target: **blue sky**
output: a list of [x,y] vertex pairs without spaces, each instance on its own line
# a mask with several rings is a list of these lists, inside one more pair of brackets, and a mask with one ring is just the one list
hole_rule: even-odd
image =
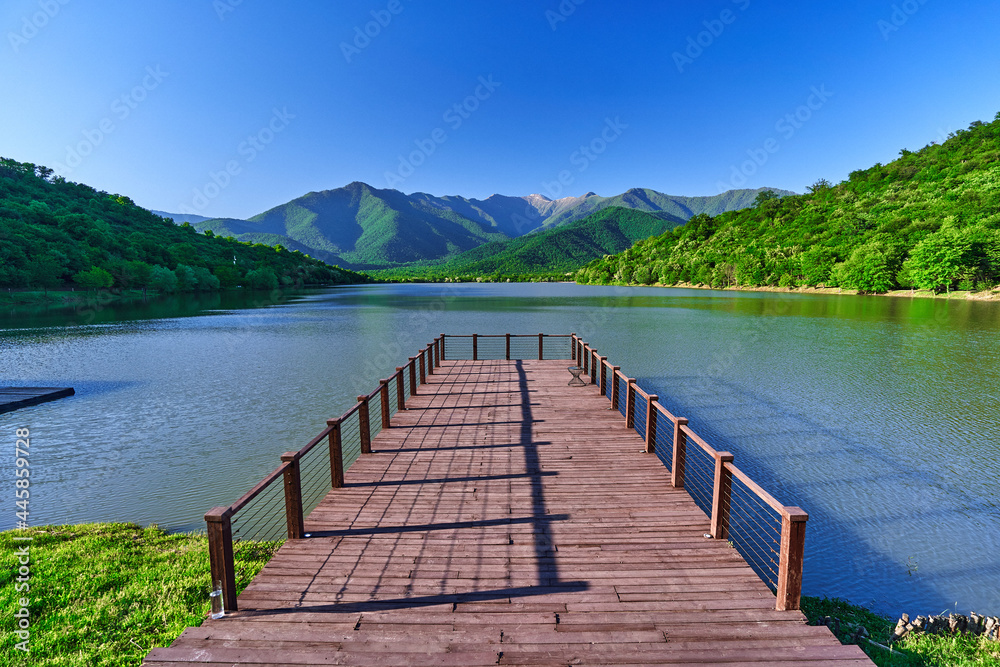
[[79,0],[6,0],[0,9],[0,91],[0,156],[51,166],[68,179],[129,196],[146,208],[245,218],[313,190],[331,189],[359,179],[376,187],[483,198],[492,194],[613,195],[636,186],[682,195],[709,195],[731,187],[779,187],[801,192],[818,178],[840,181],[855,169],[893,160],[901,148],[917,149],[977,120],[992,120],[1000,108],[1000,6],[989,0],[805,3],[723,0],[700,2],[553,0],[510,2],[399,0],[264,3],[239,0],[86,3]]

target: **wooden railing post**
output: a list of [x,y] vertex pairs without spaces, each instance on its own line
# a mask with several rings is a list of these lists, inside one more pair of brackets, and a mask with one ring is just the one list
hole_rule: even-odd
[[607,358],[608,357],[604,356],[599,357],[600,365],[600,381],[599,388],[602,395],[606,395],[607,391],[607,387],[606,382],[607,382],[606,367]]
[[505,336],[506,342],[506,352],[505,359],[510,361],[510,350],[511,334],[507,332]]
[[427,371],[428,375],[432,375],[434,371],[434,355],[430,343],[423,349],[427,363]]
[[285,452],[281,457],[281,461],[291,463],[284,471],[284,482],[287,534],[288,539],[302,539],[304,535],[304,520],[302,504],[301,485],[298,452]]
[[386,429],[390,428],[390,409],[389,402],[388,379],[381,379],[379,388],[381,408],[381,420],[382,428]]
[[205,514],[209,552],[211,578],[212,582],[221,582],[224,611],[238,611],[232,534],[231,513],[230,507],[214,507]]
[[582,363],[578,363],[577,366],[582,366],[584,374],[589,374],[589,351],[590,349],[588,343],[583,343],[582,347],[583,349],[582,359]]
[[674,488],[682,488],[684,485],[685,469],[686,447],[686,436],[681,427],[688,425],[688,419],[679,417],[675,421],[674,430],[673,447],[671,473],[671,483]]
[[597,372],[598,356],[596,350],[592,350],[591,353],[590,366],[591,370],[590,374],[591,384],[596,384],[597,378]]
[[635,398],[636,394],[635,389],[635,378],[628,378],[626,388],[626,424],[627,428],[634,428],[635,424]]
[[472,336],[472,343],[473,361],[478,360],[478,350],[477,346],[478,338],[478,334],[473,333]]
[[409,368],[410,390],[411,397],[418,393],[416,375],[416,357],[409,357],[408,370]]
[[331,481],[332,488],[342,488],[344,484],[344,473],[340,418],[327,420],[327,424],[332,428],[328,437],[330,457]]
[[711,521],[711,528],[710,532],[713,538],[724,539],[728,536],[732,474],[725,464],[734,462],[734,454],[723,451],[715,453],[715,469]]
[[612,393],[611,397],[612,409],[618,410],[619,396],[619,386],[620,384],[618,376],[619,366],[611,366],[611,371]]
[[650,394],[647,401],[646,421],[645,434],[646,434],[645,451],[652,454],[655,450],[656,438],[656,409],[655,405],[658,400],[658,396]]
[[538,359],[541,360],[544,358],[543,347],[543,340],[544,334],[539,332],[538,337]]
[[425,362],[424,355],[424,351],[422,350],[418,353],[419,365],[419,372],[420,384],[426,384]]
[[799,609],[801,592],[804,552],[804,540],[808,514],[799,507],[784,507],[782,514],[782,527],[777,586],[777,594],[776,609],[780,611]]
[[366,394],[357,398],[360,404],[358,411],[359,419],[360,443],[361,453],[366,454],[371,453],[371,435],[369,415],[369,399]]
[[405,403],[405,390],[403,373],[404,367],[396,367],[396,386],[398,409],[400,411],[406,410]]
[[440,349],[439,352],[440,360],[442,361],[446,359],[446,351],[445,340],[446,336],[443,332],[441,335],[440,333],[439,344]]
[[576,361],[577,359],[577,333],[571,333],[570,338],[571,360]]

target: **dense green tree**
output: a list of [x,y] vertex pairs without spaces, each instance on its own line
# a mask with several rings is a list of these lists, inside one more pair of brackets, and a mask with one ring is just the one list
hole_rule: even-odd
[[91,269],[79,272],[73,276],[73,280],[79,285],[90,290],[106,289],[111,287],[114,282],[113,276],[107,271],[99,267],[92,267]]
[[151,268],[149,287],[165,293],[171,293],[176,291],[178,287],[178,278],[174,271],[166,267],[158,265]]

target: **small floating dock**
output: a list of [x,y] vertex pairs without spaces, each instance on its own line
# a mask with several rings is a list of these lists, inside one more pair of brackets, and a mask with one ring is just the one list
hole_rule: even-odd
[[0,414],[13,411],[22,408],[67,397],[75,394],[74,388],[32,387],[0,387]]
[[[686,458],[689,486],[696,486],[698,439],[681,418],[659,429],[659,444],[652,429],[660,413],[654,399],[582,344],[573,356],[597,382],[570,388],[566,360],[550,359],[539,336],[537,359],[518,358],[509,338],[493,359],[475,359],[485,350],[474,337],[470,361],[450,336],[446,361],[443,336],[369,395],[299,452],[284,453],[281,466],[234,504],[206,514],[215,578],[229,578],[233,537],[250,534],[239,515],[267,509],[262,500],[274,488],[275,521],[286,522],[290,538],[237,599],[233,590],[226,616],[186,630],[169,648],[153,648],[143,664],[161,667],[189,665],[706,665],[859,666],[872,664],[857,646],[842,646],[827,628],[807,625],[794,597],[779,588],[778,598],[727,539],[712,539],[709,530],[738,541],[738,499],[726,491],[725,522],[710,517],[651,449],[688,432],[687,456],[674,456],[673,471]],[[717,489],[744,484],[728,453],[718,453]],[[334,486],[315,505],[302,503],[315,476]],[[347,471],[349,443],[360,441],[360,453]],[[644,439],[631,424],[648,425]],[[330,459],[329,468],[312,462]]]

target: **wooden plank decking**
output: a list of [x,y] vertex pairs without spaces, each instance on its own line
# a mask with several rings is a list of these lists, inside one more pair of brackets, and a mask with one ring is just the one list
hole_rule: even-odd
[[73,388],[26,387],[0,387],[0,414],[13,411],[21,408],[46,402],[73,395],[75,392]]
[[807,626],[800,612],[775,612],[773,595],[726,541],[705,539],[708,520],[684,491],[670,488],[668,475],[655,456],[641,453],[643,442],[594,387],[568,388],[567,361],[447,361],[373,442],[373,453],[362,457],[347,471],[345,488],[332,490],[306,520],[307,539],[288,541],[239,598],[240,611],[186,630],[169,648],[154,649],[146,658],[147,665],[216,664],[265,665],[471,665],[684,664],[871,665],[857,646],[841,646],[827,628]]

